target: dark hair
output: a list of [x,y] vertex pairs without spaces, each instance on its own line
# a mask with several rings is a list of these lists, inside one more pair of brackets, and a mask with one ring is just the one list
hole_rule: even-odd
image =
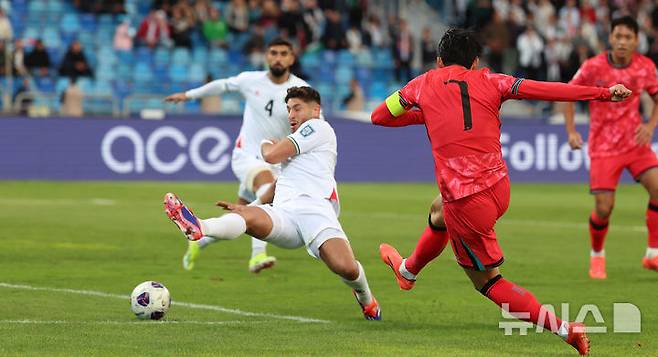
[[456,64],[469,68],[475,59],[481,55],[483,47],[474,31],[457,28],[450,28],[443,36],[439,42],[437,50],[437,55],[442,61],[445,66]]
[[307,103],[312,102],[316,102],[317,104],[321,104],[321,98],[319,92],[311,87],[307,86],[302,86],[298,87],[292,87],[288,88],[285,100],[286,104],[290,98],[298,98]]
[[625,26],[630,29],[637,35],[639,31],[639,26],[637,22],[633,17],[629,16],[621,16],[623,17],[619,17],[612,20],[611,25],[610,31],[612,32],[616,26]]
[[292,51],[294,50],[291,42],[281,37],[277,37],[273,39],[267,44],[267,48],[269,48],[273,46],[278,46],[283,45],[281,46],[286,46]]

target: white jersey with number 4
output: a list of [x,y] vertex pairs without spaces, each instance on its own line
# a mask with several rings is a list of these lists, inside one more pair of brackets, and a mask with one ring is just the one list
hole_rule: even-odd
[[250,71],[243,72],[236,76],[223,79],[215,80],[201,87],[187,91],[185,96],[194,99],[210,95],[217,95],[229,91],[239,92],[246,98],[246,105],[243,117],[243,121],[239,136],[236,142],[236,147],[256,156],[260,157],[260,144],[263,139],[280,139],[290,134],[290,128],[285,100],[288,88],[295,86],[309,86],[306,82],[290,73],[288,80],[281,84],[275,84],[268,78],[268,71]]
[[[324,119],[310,119],[300,125],[296,131],[287,137],[295,146],[297,154],[282,164],[282,169],[276,185],[274,200],[274,205],[302,196],[332,200],[337,202],[336,183],[334,176],[337,157],[337,142],[334,130]],[[336,213],[339,213],[336,206]]]

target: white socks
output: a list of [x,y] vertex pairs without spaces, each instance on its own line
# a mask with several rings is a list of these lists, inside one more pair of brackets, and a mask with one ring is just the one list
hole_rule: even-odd
[[564,320],[556,333],[556,334],[566,341],[568,337],[568,330],[569,326],[567,322],[565,321]]
[[411,281],[415,281],[416,279],[416,275],[408,271],[405,264],[406,260],[406,259],[407,258],[403,259],[401,264],[398,269],[398,270],[403,277]]
[[590,256],[593,257],[605,257],[605,251],[604,249],[600,250],[602,251],[596,252],[592,250],[591,249]]
[[372,302],[372,296],[367,280],[365,273],[361,264],[357,260],[357,264],[359,269],[359,276],[353,281],[342,279],[345,284],[352,288],[356,292],[356,296],[358,300],[362,305],[366,306]]
[[237,238],[246,231],[246,223],[243,217],[235,213],[228,213],[218,218],[212,218],[204,220],[200,220],[200,223],[202,231],[205,235],[216,239],[227,240],[231,240]]
[[646,254],[645,256],[650,259],[651,259],[656,256],[658,256],[658,248],[653,248],[647,247]]
[[258,255],[258,254],[265,253],[267,244],[265,241],[257,239],[252,237],[252,251],[251,256],[252,258]]

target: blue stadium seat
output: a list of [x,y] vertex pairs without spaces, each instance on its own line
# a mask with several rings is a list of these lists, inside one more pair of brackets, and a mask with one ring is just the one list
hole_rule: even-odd
[[168,73],[170,78],[172,82],[176,82],[179,83],[187,81],[188,75],[188,70],[187,66],[182,65],[178,64],[173,64],[170,68]]
[[134,56],[133,51],[116,51],[117,58],[119,63],[122,64],[132,64],[134,60]]
[[58,48],[62,46],[62,42],[60,36],[59,30],[53,27],[45,27],[42,34],[42,38],[44,45],[48,48]]
[[214,48],[210,50],[208,57],[208,63],[209,67],[218,67],[226,65],[228,62],[228,55],[226,51],[222,49]]
[[89,93],[93,92],[94,84],[93,80],[87,77],[82,77],[77,79],[77,83],[83,93]]
[[209,52],[207,48],[204,46],[197,46],[193,48],[192,53],[192,61],[195,63],[201,63],[205,65],[208,61],[208,56]]
[[52,12],[60,14],[64,11],[64,6],[61,0],[49,0],[47,4],[46,9],[48,12]]
[[102,80],[98,77],[97,80],[95,84],[92,92],[98,95],[105,95],[110,96],[113,94],[113,90],[112,85],[110,80]]
[[325,50],[321,52],[322,58],[322,60],[325,65],[333,65],[336,63],[336,59],[337,55],[335,51],[331,50]]
[[189,68],[188,77],[188,81],[193,82],[202,82],[205,80],[206,76],[206,72],[205,68],[202,64],[198,63],[192,63]]
[[112,65],[117,62],[117,57],[113,48],[111,45],[102,45],[96,52],[98,65],[106,65],[104,64]]
[[369,68],[365,67],[360,67],[360,66],[356,68],[355,73],[355,79],[362,83],[366,83],[370,81],[371,77],[371,72]]
[[22,38],[25,39],[36,39],[41,37],[41,32],[38,28],[34,27],[28,27],[24,30]]
[[97,80],[101,80],[110,81],[115,78],[116,74],[114,68],[115,67],[111,64],[103,63],[99,62],[98,66],[96,68],[95,73],[95,77]]
[[368,94],[368,97],[381,101],[385,99],[389,94],[389,92],[386,83],[380,81],[376,81],[376,82],[371,83]]
[[369,68],[374,66],[374,61],[372,53],[369,49],[365,48],[364,48],[357,54],[356,59],[356,63],[360,66]]
[[70,81],[69,78],[64,77],[60,77],[57,81],[55,87],[55,91],[59,96],[68,86]]
[[382,49],[376,49],[373,54],[375,66],[382,68],[393,68],[393,58],[390,49],[380,48]]
[[110,44],[110,46],[113,42],[114,30],[113,28],[108,28],[100,27],[96,32],[95,37],[96,43],[99,45],[104,45]]
[[89,32],[95,32],[97,27],[96,16],[92,14],[81,14],[79,18],[82,31]]
[[153,57],[153,62],[155,66],[159,68],[163,68],[169,65],[171,59],[171,55],[169,50],[168,49],[163,47],[160,47],[155,50]]
[[81,28],[80,22],[76,13],[67,13],[61,18],[60,25],[60,29],[63,33],[68,34],[79,32]]
[[149,63],[150,65],[153,61],[153,53],[150,48],[144,47],[138,47],[135,53],[135,60],[138,62]]
[[347,84],[354,77],[352,69],[349,67],[341,66],[336,69],[335,76],[335,80],[337,84]]
[[153,80],[153,74],[149,63],[141,62],[137,62],[133,70],[133,79],[137,82],[147,82]]
[[28,11],[31,13],[42,13],[46,11],[47,10],[47,6],[45,1],[39,0],[30,0],[28,4]]
[[338,52],[337,59],[337,63],[340,65],[346,66],[350,66],[354,65],[355,61],[353,54],[346,50],[342,50]]
[[312,70],[318,67],[320,67],[321,64],[320,57],[317,52],[307,52],[301,56],[300,61],[301,65],[306,69],[308,69]]
[[127,80],[125,81],[132,79],[132,70],[131,66],[125,63],[120,63],[116,68],[115,74],[116,74],[117,79],[122,80]]
[[55,92],[56,86],[56,84],[54,80],[49,77],[35,77],[35,82],[36,86],[40,91],[48,93],[52,93]]
[[189,65],[191,58],[190,52],[188,49],[184,48],[175,48],[172,54],[171,63],[174,65],[179,65],[184,66]]

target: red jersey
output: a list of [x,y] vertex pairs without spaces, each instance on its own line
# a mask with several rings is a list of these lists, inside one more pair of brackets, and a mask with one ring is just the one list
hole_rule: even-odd
[[639,147],[635,139],[635,131],[642,121],[640,114],[640,95],[644,89],[652,96],[658,93],[658,80],[656,76],[656,68],[652,60],[637,53],[633,55],[629,65],[621,67],[614,65],[609,58],[609,52],[604,52],[585,61],[569,83],[581,85],[590,85],[600,87],[608,87],[618,83],[623,84],[633,92],[632,96],[621,102],[590,102],[590,126],[588,140],[588,150],[591,158],[606,157],[623,154]]
[[[399,105],[393,102],[390,98],[376,109],[371,118],[375,125],[395,126],[424,123],[431,143],[435,165],[435,174],[444,201],[452,201],[486,190],[508,174],[501,152],[499,110],[502,102],[508,99],[580,100],[597,99],[610,99],[609,88],[584,87],[551,82],[540,82],[498,74],[490,73],[488,69],[470,70],[458,65],[454,65],[429,71],[411,81],[398,92]],[[421,111],[402,112],[417,106]]]

